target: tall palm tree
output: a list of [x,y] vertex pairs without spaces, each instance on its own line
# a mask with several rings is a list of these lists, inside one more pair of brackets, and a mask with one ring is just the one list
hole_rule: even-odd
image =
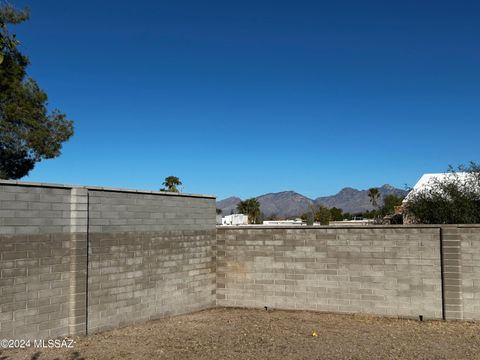
[[368,195],[370,199],[370,201],[373,207],[378,207],[378,201],[380,197],[380,193],[378,189],[379,188],[370,188],[368,191]]
[[250,223],[256,224],[261,222],[261,217],[260,204],[256,198],[251,198],[240,202],[237,206],[237,210],[241,213],[242,213],[248,216],[249,222]]
[[182,183],[178,177],[174,176],[170,176],[166,177],[163,183],[163,184],[165,187],[166,188],[162,188],[161,191],[176,192],[178,193],[179,191],[177,187],[182,185]]

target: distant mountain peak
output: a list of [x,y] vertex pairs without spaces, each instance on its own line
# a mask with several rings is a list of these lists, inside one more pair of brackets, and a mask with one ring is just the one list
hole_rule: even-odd
[[287,190],[289,191],[273,192],[264,194],[257,197],[257,198],[266,196],[279,195],[297,195],[304,196],[292,190]]
[[360,191],[360,190],[349,187],[344,187],[346,188],[342,188],[337,194],[348,193],[355,193]]
[[389,184],[385,184],[380,187],[381,189],[392,190],[396,190],[396,188]]
[[235,196],[231,196],[231,197],[226,198],[221,201],[227,201],[238,200],[242,201],[241,200],[240,198]]
[[[268,217],[274,214],[281,217],[290,218],[298,216],[303,213],[310,211],[312,204],[340,208],[345,212],[356,213],[362,212],[373,209],[372,205],[368,196],[368,190],[360,190],[350,187],[345,187],[336,194],[331,196],[318,197],[314,200],[292,190],[269,193],[255,197],[260,203],[262,212]],[[233,196],[217,202],[217,207],[222,210],[223,215],[227,215],[236,210],[238,204],[241,200],[240,198]],[[407,193],[407,191],[396,188],[388,184],[385,184],[378,188],[382,199],[386,195],[391,194],[404,197]]]
[[236,211],[238,203],[240,203],[241,199],[239,197],[231,196],[216,203],[217,208],[221,209],[222,211],[222,215],[228,215]]

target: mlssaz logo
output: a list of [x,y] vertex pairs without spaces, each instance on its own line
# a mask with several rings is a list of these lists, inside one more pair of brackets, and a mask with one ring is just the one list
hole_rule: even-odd
[[74,340],[70,339],[51,339],[47,340],[34,340],[34,347],[39,348],[73,348],[75,343]]

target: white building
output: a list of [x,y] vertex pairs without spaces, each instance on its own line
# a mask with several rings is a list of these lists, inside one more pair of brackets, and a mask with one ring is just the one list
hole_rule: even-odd
[[418,181],[412,189],[407,195],[403,201],[404,205],[415,193],[421,193],[421,192],[430,190],[435,183],[440,181],[441,182],[445,180],[451,179],[455,179],[455,177],[460,181],[465,181],[470,173],[462,172],[456,173],[428,173],[423,175]]
[[294,220],[275,220],[263,221],[263,225],[274,226],[292,226],[290,225],[299,226],[305,225],[307,224],[300,219],[296,219]]
[[231,214],[233,215],[229,215],[222,217],[222,225],[248,225],[248,216],[243,214]]
[[363,226],[372,225],[376,222],[375,221],[374,219],[365,219],[361,220],[352,220],[334,221],[330,221],[329,224],[331,226]]

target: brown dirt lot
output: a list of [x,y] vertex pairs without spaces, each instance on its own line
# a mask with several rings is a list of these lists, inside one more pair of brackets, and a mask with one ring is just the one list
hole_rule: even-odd
[[[355,315],[343,315],[296,311],[264,310],[219,308],[150,322],[76,339],[75,349],[37,349],[0,351],[0,360],[21,359],[172,359],[372,359],[480,359],[480,323],[405,320]],[[319,336],[312,336],[315,331]]]

